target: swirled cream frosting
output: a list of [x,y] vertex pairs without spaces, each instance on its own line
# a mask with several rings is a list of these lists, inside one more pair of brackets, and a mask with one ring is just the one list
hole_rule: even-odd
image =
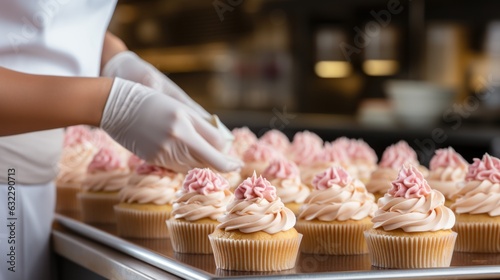
[[270,234],[274,234],[282,231],[286,231],[294,227],[296,220],[294,213],[289,209],[285,207],[282,201],[276,194],[276,188],[268,181],[261,176],[257,177],[255,174],[248,178],[241,183],[235,191],[235,198],[227,207],[227,213],[217,219],[220,223],[217,228],[228,231],[235,230],[245,233],[250,233],[262,231]]
[[323,140],[317,135],[309,131],[301,131],[303,132],[298,132],[294,135],[293,140],[288,151],[289,158],[293,161],[300,166],[304,166],[311,165],[314,161],[316,155],[321,152],[323,145]]
[[377,208],[372,194],[368,193],[363,183],[357,179],[353,179],[346,170],[341,167],[330,167],[322,173],[316,175],[313,181],[314,190],[305,201],[299,212],[298,218],[306,220],[335,221],[360,220],[373,215]]
[[262,174],[264,178],[268,179],[272,185],[276,187],[277,194],[281,199],[283,203],[303,203],[310,192],[309,188],[301,182],[299,170],[295,163],[284,158],[273,160]]
[[164,205],[170,203],[176,199],[175,193],[182,184],[183,176],[170,170],[157,166],[146,163],[143,163],[137,168],[133,176],[129,180],[128,185],[119,192],[120,201],[128,203],[149,204]]
[[172,216],[176,219],[184,219],[188,221],[195,221],[204,218],[208,218],[215,220],[225,212],[226,206],[235,196],[229,190],[229,186],[227,180],[209,169],[202,169],[196,168],[189,171],[185,178],[181,190],[177,193],[178,198],[173,204]]
[[86,177],[82,185],[82,189],[86,191],[99,192],[97,191],[113,192],[118,191],[127,185],[129,172],[128,169],[119,153],[110,147],[102,147],[93,158],[88,167]]
[[387,231],[401,229],[406,232],[420,232],[444,230],[451,229],[455,223],[455,217],[452,211],[444,205],[445,199],[443,195],[438,191],[431,189],[421,172],[415,167],[410,165],[409,167],[403,166],[400,171],[396,180],[392,182],[392,186],[385,196],[378,200],[378,209],[373,218],[374,228],[382,228]]
[[427,175],[427,180],[431,187],[441,192],[447,198],[451,198],[465,180],[468,168],[468,164],[459,154],[455,152],[453,148],[449,147],[445,149],[438,149],[430,162],[430,169],[428,177]]
[[247,127],[242,127],[240,128],[234,128],[232,131],[233,137],[234,135],[234,140],[231,147],[230,154],[236,156],[240,158],[242,157],[244,152],[253,144],[257,142],[258,140],[255,134]]
[[290,145],[290,142],[287,136],[280,131],[276,129],[271,129],[273,130],[270,130],[265,133],[260,137],[259,142],[264,143],[272,147],[278,151],[282,153],[287,151]]
[[462,214],[466,213],[471,214],[487,214],[491,216],[500,216],[500,159],[485,154],[481,160],[476,158],[473,163],[469,168],[466,178],[466,182],[463,188],[461,188],[453,196],[456,200],[454,204],[450,207],[457,213]]

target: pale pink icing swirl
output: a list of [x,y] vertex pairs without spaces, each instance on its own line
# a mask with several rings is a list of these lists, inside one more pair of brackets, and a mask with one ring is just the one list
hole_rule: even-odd
[[481,160],[475,158],[473,164],[470,165],[468,172],[466,176],[466,181],[481,181],[488,180],[493,183],[500,183],[500,159],[493,157],[486,153]]
[[189,171],[185,178],[182,188],[177,194],[178,198],[174,203],[172,214],[175,219],[185,219],[189,221],[195,221],[204,218],[208,218],[215,220],[224,213],[225,207],[234,196],[228,189],[228,182],[223,178],[209,169],[204,169],[196,168]]
[[245,163],[252,162],[257,162],[268,163],[272,160],[280,156],[279,153],[270,146],[266,144],[262,143],[254,143],[245,151],[243,155],[243,159]]
[[282,231],[286,231],[294,227],[296,220],[294,213],[289,209],[285,207],[280,198],[276,196],[276,188],[261,176],[257,177],[255,174],[250,178],[246,179],[235,191],[235,199],[228,205],[226,214],[217,219],[221,224],[216,227],[227,231],[236,230],[245,233],[249,233],[263,231],[270,234],[274,234]]
[[296,164],[284,158],[280,158],[273,160],[263,172],[262,176],[267,179],[270,180],[278,178],[281,179],[291,179],[295,178],[300,177],[299,169]]
[[103,130],[99,128],[98,128],[91,130],[91,141],[93,145],[99,148],[106,147],[114,146],[118,146],[120,144],[118,144]]
[[419,164],[416,152],[404,141],[402,140],[386,148],[382,156],[382,158],[379,164],[379,167],[384,167],[393,169],[398,170],[405,164],[409,164],[413,165],[418,166]]
[[270,130],[265,133],[260,137],[259,142],[264,143],[276,149],[280,152],[286,152],[290,145],[290,142],[287,136],[280,131],[276,129],[271,129],[273,130]]
[[329,188],[335,185],[344,186],[348,184],[352,181],[352,177],[350,176],[346,170],[341,167],[330,167],[321,173],[317,174],[313,179],[312,184],[316,190],[324,190]]
[[233,137],[234,135],[234,140],[231,147],[230,154],[235,156],[242,157],[243,153],[253,144],[257,142],[258,140],[255,134],[247,127],[243,127],[239,128],[234,128],[232,131]]
[[219,192],[229,188],[228,183],[226,179],[207,168],[202,169],[200,168],[194,168],[188,172],[184,180],[182,187],[182,191],[185,193],[191,192],[195,192],[199,194],[207,195],[214,192]]
[[350,161],[346,150],[342,148],[339,147],[339,145],[334,145],[331,143],[325,143],[324,147],[320,153],[316,155],[314,160],[317,162],[324,163],[333,163],[331,162],[342,164],[349,163]]
[[448,148],[436,150],[434,155],[430,162],[430,168],[431,174],[435,170],[439,168],[446,168],[448,167],[462,169],[464,170],[468,168],[468,163],[464,160],[462,156],[456,152],[452,147],[448,147]]
[[95,147],[88,142],[84,142],[84,143],[72,146],[68,146],[64,148],[58,165],[59,169],[59,172],[56,178],[56,185],[59,187],[80,187],[84,180],[87,173],[87,169],[94,156],[97,151]]
[[360,139],[350,139],[346,137],[340,137],[333,141],[331,145],[337,149],[345,151],[350,160],[361,160],[368,161],[376,163],[377,161],[377,156],[375,152],[367,143]]
[[95,192],[116,192],[120,190],[128,185],[129,176],[129,172],[125,167],[120,169],[115,169],[108,171],[97,171],[92,173],[88,173],[84,180],[82,186],[82,190],[86,191]]
[[487,214],[491,216],[500,216],[500,183],[494,183],[489,180],[478,181],[478,180],[469,181],[452,196],[457,200],[450,207],[458,214],[468,213],[469,214]]
[[294,135],[292,144],[289,149],[289,158],[299,165],[304,166],[311,165],[314,161],[315,156],[322,151],[323,144],[323,140],[317,135],[309,131],[302,131],[304,132],[299,132]]
[[378,200],[378,204],[379,208],[376,212],[372,220],[374,224],[374,228],[382,228],[387,231],[401,229],[406,232],[422,232],[444,230],[451,229],[455,223],[455,215],[448,207],[444,206],[445,197],[438,191],[432,190],[425,196],[408,198],[402,197],[394,197],[388,193],[383,197]]
[[404,167],[400,171],[397,179],[392,184],[392,188],[378,201],[379,209],[372,220],[374,224],[374,228],[382,227],[386,231],[397,229],[401,229],[406,232],[417,232],[434,231],[452,228],[455,222],[455,217],[452,211],[444,205],[445,198],[439,191],[431,190],[421,173],[414,166]]
[[235,197],[228,189],[222,189],[206,194],[201,194],[197,192],[180,192],[177,199],[173,204],[173,208],[171,215],[176,219],[184,219],[188,221],[196,221],[205,218],[216,220],[224,214],[228,203]]
[[88,167],[88,173],[101,172],[110,171],[120,169],[126,169],[125,164],[119,154],[113,149],[109,147],[103,147],[95,154],[93,158]]
[[146,175],[136,185],[128,185],[120,190],[119,195],[120,201],[127,203],[150,204],[163,205],[171,203],[175,200],[177,188],[179,184],[176,177],[173,179],[169,177],[161,177],[157,175]]
[[368,193],[363,183],[357,179],[352,179],[346,171],[339,167],[332,167],[316,177],[314,183],[315,189],[307,198],[304,202],[304,204],[300,209],[298,218],[306,220],[335,221],[360,220],[373,215],[377,208],[372,194]]
[[271,184],[276,187],[276,192],[278,197],[280,197],[283,203],[303,203],[307,197],[310,193],[310,189],[305,185],[301,182],[300,176],[293,178],[276,178],[271,180]]
[[410,165],[409,167],[403,166],[400,170],[398,176],[396,180],[392,182],[392,187],[388,190],[388,194],[392,195],[394,197],[415,198],[419,198],[427,195],[430,193],[431,189],[429,185],[420,171],[415,167]]
[[270,202],[274,201],[277,197],[276,192],[276,188],[270,184],[270,182],[261,176],[257,177],[257,176],[254,172],[253,176],[246,179],[239,185],[235,191],[235,195],[236,199],[249,200],[256,198],[261,198],[265,199]]
[[64,147],[70,147],[84,143],[88,143],[92,141],[92,134],[91,130],[88,126],[84,125],[77,125],[75,126],[71,126],[66,128],[64,136]]

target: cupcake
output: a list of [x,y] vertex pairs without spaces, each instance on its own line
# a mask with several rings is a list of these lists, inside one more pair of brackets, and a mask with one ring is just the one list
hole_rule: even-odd
[[341,167],[330,167],[315,177],[313,183],[315,190],[309,195],[300,209],[296,226],[297,231],[303,234],[303,243],[301,249],[303,253],[342,255],[362,254],[367,252],[367,247],[362,233],[372,226],[371,218],[377,208],[373,195],[367,192],[363,183],[359,179],[354,179]]
[[375,152],[367,143],[360,139],[349,139],[345,137],[342,137],[335,140],[332,144],[335,147],[345,150],[349,159],[350,164],[354,167],[351,175],[356,178],[360,180],[365,184],[368,182],[371,176],[372,172],[376,170],[377,166],[377,162],[378,158]]
[[90,223],[111,223],[115,222],[113,206],[119,202],[118,193],[121,189],[127,185],[129,173],[127,166],[117,151],[110,147],[102,147],[90,163],[87,169],[87,173],[84,181],[82,185],[82,189],[78,196],[82,209],[82,221]]
[[462,185],[463,185],[468,168],[468,164],[462,157],[462,156],[455,152],[453,148],[449,147],[448,148],[435,150],[435,154],[430,161],[430,169],[429,174],[426,179],[432,189],[435,189],[439,191],[445,196],[446,200],[445,205],[450,206],[452,202],[452,195],[456,193]]
[[259,142],[262,143],[266,144],[277,150],[277,151],[281,153],[285,153],[288,149],[290,145],[290,142],[287,136],[280,131],[276,129],[272,129],[263,134],[259,139]]
[[220,175],[225,179],[226,179],[229,185],[230,190],[233,191],[237,188],[237,187],[242,181],[241,172],[240,170],[236,170],[234,171],[222,173],[217,173]]
[[454,229],[458,234],[456,251],[467,252],[496,253],[500,252],[500,159],[485,154],[481,160],[476,158],[470,166],[465,179],[465,185],[453,196],[456,200],[451,207],[456,214],[457,222]]
[[444,205],[445,198],[439,191],[431,189],[421,172],[415,167],[410,165],[409,167],[404,166],[400,171],[396,180],[392,182],[392,186],[384,196],[378,200],[378,209],[372,221],[374,225],[372,229],[366,231],[365,235],[371,260],[373,266],[388,268],[412,268],[445,267],[450,265],[457,234],[451,230],[455,222],[455,217],[452,211]]
[[292,211],[285,207],[276,193],[276,188],[261,176],[257,177],[254,172],[252,177],[248,178],[242,182],[235,192],[235,198],[227,207],[227,213],[218,219],[221,223],[209,237],[213,249],[216,267],[220,269],[244,271],[278,271],[294,268],[296,261],[302,236],[294,228],[296,218]]
[[120,203],[114,206],[118,235],[122,237],[135,238],[164,238],[168,237],[168,231],[165,222],[169,217],[172,210],[172,203],[176,197],[175,195],[182,182],[181,178],[171,171],[167,169],[145,163],[139,166],[136,170],[138,182],[134,184],[130,184],[130,179],[128,185],[120,190],[119,195]]
[[240,173],[242,178],[251,177],[254,172],[260,175],[272,160],[281,156],[282,155],[272,147],[264,143],[259,142],[251,145],[245,152],[243,155],[244,166],[242,168]]
[[66,129],[64,137],[64,145],[61,157],[58,164],[59,172],[56,178],[56,190],[57,194],[56,211],[60,212],[69,211],[78,211],[81,209],[79,200],[77,199],[77,195],[80,191],[87,172],[87,168],[98,149],[92,143],[92,133],[88,127],[82,125],[80,126],[73,126]]
[[367,190],[371,193],[375,195],[376,200],[384,195],[392,186],[391,182],[397,178],[398,172],[404,164],[417,166],[421,172],[424,172],[424,177],[427,173],[426,168],[420,165],[416,153],[405,141],[402,140],[386,148],[383,153],[382,158],[376,170],[372,173],[369,181],[366,185]]
[[184,253],[209,254],[213,252],[207,236],[214,231],[219,222],[217,220],[224,212],[228,203],[233,199],[234,195],[230,192],[228,183],[224,178],[208,169],[201,169],[197,168],[189,171],[178,194],[178,198],[174,201],[170,219],[166,222],[169,229],[172,246],[175,252]]
[[270,164],[263,172],[262,176],[270,181],[272,185],[276,187],[277,195],[285,205],[288,208],[293,211],[295,215],[297,215],[300,207],[310,192],[309,188],[301,182],[300,174],[297,166],[292,162],[284,158],[276,159],[270,163]]
[[242,127],[240,128],[234,128],[232,131],[234,138],[229,154],[233,156],[235,156],[239,158],[242,158],[244,153],[250,146],[258,141],[258,140],[255,134],[247,127]]

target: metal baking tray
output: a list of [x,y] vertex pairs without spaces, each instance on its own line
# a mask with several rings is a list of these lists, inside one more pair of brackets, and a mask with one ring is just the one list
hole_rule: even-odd
[[383,269],[371,266],[368,254],[347,256],[331,256],[307,254],[299,254],[296,267],[292,269],[278,272],[248,272],[232,271],[217,269],[212,255],[180,254],[173,251],[169,239],[129,239],[117,237],[115,225],[84,224],[81,220],[78,213],[60,213],[55,216],[56,221],[67,228],[79,234],[129,255],[177,276],[187,279],[246,279],[263,277],[273,279],[420,279],[475,279],[500,278],[500,254],[476,254],[455,252],[453,256],[451,266],[447,268],[417,269]]

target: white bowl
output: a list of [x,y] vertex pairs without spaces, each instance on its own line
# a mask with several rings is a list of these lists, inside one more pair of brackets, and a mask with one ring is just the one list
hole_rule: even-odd
[[388,80],[385,85],[386,93],[393,104],[394,114],[398,122],[408,126],[419,127],[426,127],[434,125],[441,119],[444,111],[451,107],[455,98],[456,92],[451,88],[425,81],[409,80]]

